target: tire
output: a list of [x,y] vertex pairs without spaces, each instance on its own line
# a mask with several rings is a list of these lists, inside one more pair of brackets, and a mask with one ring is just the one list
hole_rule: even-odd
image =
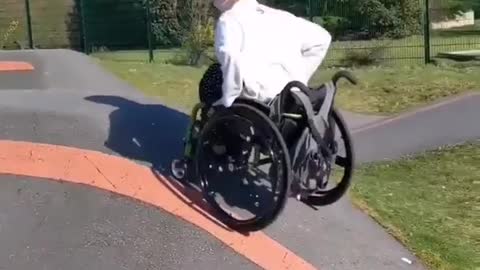
[[[340,182],[335,188],[331,189],[326,192],[322,194],[313,194],[308,196],[305,200],[307,204],[315,206],[324,206],[332,204],[336,202],[344,196],[351,184],[355,167],[355,160],[354,143],[345,121],[343,117],[339,111],[335,107],[332,111],[331,119],[338,128],[342,137],[344,141],[345,155],[345,161],[344,173]],[[337,156],[336,164],[339,160]]]
[[[240,103],[234,103],[230,108],[215,113],[205,125],[199,137],[195,163],[196,172],[200,179],[206,201],[211,205],[218,215],[217,217],[226,225],[231,228],[238,231],[256,231],[261,230],[273,223],[282,212],[287,202],[292,179],[291,164],[288,149],[283,138],[278,129],[271,119],[261,111],[253,106]],[[274,177],[272,185],[272,192],[279,195],[276,201],[272,198],[273,205],[267,209],[262,215],[245,220],[237,219],[226,212],[215,199],[210,192],[211,184],[206,174],[206,170],[202,171],[204,163],[211,163],[206,161],[208,154],[205,150],[208,146],[203,146],[208,144],[210,133],[213,132],[215,127],[230,118],[231,119],[244,119],[241,121],[248,121],[254,125],[256,129],[266,132],[271,135],[274,142],[272,148],[278,147],[280,152],[280,156],[273,156],[272,162],[276,162],[281,161],[281,170],[284,172],[278,177]],[[208,165],[210,169],[213,165]],[[269,175],[272,172],[270,168]]]

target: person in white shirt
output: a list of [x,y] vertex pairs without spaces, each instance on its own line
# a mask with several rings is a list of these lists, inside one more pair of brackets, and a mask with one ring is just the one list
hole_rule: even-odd
[[[212,0],[214,5],[221,13],[215,29],[215,50],[218,63],[211,65],[206,71],[199,84],[199,93],[200,101],[209,107],[230,107],[238,97],[244,97],[267,103],[273,100],[285,87],[290,81],[299,81],[307,85],[311,77],[320,65],[325,57],[331,42],[331,35],[321,26],[287,12],[265,6],[254,0]],[[232,127],[233,132],[220,128],[220,136],[225,138],[213,144],[213,152],[220,156],[226,153],[244,153],[244,149],[249,148],[248,143],[227,143],[234,142],[233,137],[238,136],[240,131]],[[172,161],[172,170],[176,178],[184,178],[188,163],[185,159]],[[209,110],[202,110],[202,120],[206,120]],[[192,157],[192,152],[186,152],[187,159]]]
[[[264,102],[268,102],[278,95],[290,81],[299,81],[307,85],[311,77],[321,64],[326,55],[332,39],[330,34],[319,25],[282,10],[276,9],[260,4],[255,0],[213,0],[213,4],[221,13],[216,26],[215,35],[215,51],[218,64],[212,66],[206,74],[208,79],[204,77],[200,87],[204,87],[217,92],[209,95],[214,98],[213,105],[222,105],[228,108],[239,97],[249,98]],[[212,81],[211,76],[216,70],[222,73],[212,76],[216,78]],[[220,84],[216,88],[215,83]]]

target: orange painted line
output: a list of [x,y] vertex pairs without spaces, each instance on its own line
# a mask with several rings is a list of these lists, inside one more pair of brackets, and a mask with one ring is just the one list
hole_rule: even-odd
[[160,208],[197,226],[214,236],[234,250],[262,268],[279,270],[286,269],[304,270],[316,268],[280,244],[261,232],[252,233],[247,236],[227,229],[214,222],[214,218],[193,201],[186,197],[171,191],[177,188],[169,181],[160,175],[156,175],[148,167],[140,165],[127,159],[97,152],[69,147],[26,142],[6,141],[0,141],[0,174],[9,174],[36,177],[87,185],[102,189],[133,198]]
[[13,61],[0,61],[0,72],[15,71],[33,71],[34,69],[33,65],[27,62]]

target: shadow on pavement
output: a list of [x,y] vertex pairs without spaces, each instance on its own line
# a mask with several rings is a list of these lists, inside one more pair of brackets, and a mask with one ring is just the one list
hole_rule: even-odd
[[222,228],[229,229],[213,217],[212,211],[203,199],[201,192],[190,186],[179,183],[171,177],[170,166],[172,160],[181,157],[183,149],[183,138],[189,123],[189,116],[160,104],[143,104],[118,96],[102,96],[98,95],[86,97],[88,101],[112,106],[117,108],[109,114],[110,123],[109,136],[104,146],[129,159],[150,163],[152,172],[158,180],[162,184],[187,205]]
[[190,187],[184,185],[174,180],[169,181],[161,174],[156,170],[152,167],[152,172],[161,184],[165,187],[184,203],[218,226],[230,231],[232,230],[223,224],[216,219],[213,214],[214,212],[206,202],[203,198],[202,193]]
[[182,113],[159,104],[141,104],[125,98],[117,96],[88,96],[85,99],[91,102],[113,106],[117,108],[109,114],[110,125],[109,134],[105,146],[119,154],[125,157],[136,160],[151,163],[153,167],[163,174],[169,174],[171,160],[180,156],[182,152],[183,144],[182,140],[189,122],[189,117]]

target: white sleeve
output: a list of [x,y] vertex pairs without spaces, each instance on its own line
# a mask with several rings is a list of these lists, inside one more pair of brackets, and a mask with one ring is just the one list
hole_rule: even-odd
[[223,105],[226,107],[230,107],[237,97],[240,96],[243,86],[243,82],[241,56],[241,51],[244,37],[242,28],[238,21],[231,17],[221,17],[217,24],[215,36],[215,50],[217,59],[220,63],[223,75],[223,82],[222,89],[223,97],[212,105]]
[[304,63],[305,71],[305,78],[307,82],[318,68],[321,64],[325,57],[327,53],[332,40],[332,38],[329,32],[319,25],[302,18],[298,18],[298,31],[302,44],[301,46]]

